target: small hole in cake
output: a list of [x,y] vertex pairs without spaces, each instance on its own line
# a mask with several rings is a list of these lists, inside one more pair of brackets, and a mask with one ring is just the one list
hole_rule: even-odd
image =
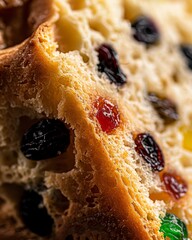
[[52,189],[50,195],[49,205],[50,207],[51,213],[53,210],[54,214],[59,214],[63,213],[67,210],[68,210],[70,203],[68,199],[63,195],[59,189]]
[[91,208],[95,207],[97,203],[96,202],[96,198],[92,196],[86,198],[87,206]]
[[86,0],[77,0],[79,1],[75,0],[68,0],[68,2],[73,10],[78,10],[82,9],[86,7]]
[[132,58],[135,60],[140,60],[142,56],[141,57],[141,52],[137,50],[136,50],[132,52]]
[[83,40],[80,31],[79,31],[77,23],[69,19],[65,18],[65,14],[63,13],[58,21],[55,26],[55,41],[57,42],[58,46],[58,51],[65,53],[69,52],[70,51],[78,50],[81,48]]
[[100,193],[99,192],[99,188],[95,185],[91,188],[91,192],[94,194]]
[[152,191],[149,196],[149,197],[153,202],[158,201],[163,201],[168,204],[168,201],[169,203],[171,199],[170,196],[166,193],[162,191],[161,192],[159,191]]
[[89,25],[92,30],[101,34],[102,36],[107,37],[108,37],[110,32],[107,28],[105,24],[102,23],[104,22],[99,22],[98,19],[97,20],[93,20],[89,22]]
[[172,78],[175,83],[179,83],[179,77],[177,73],[174,73],[172,76]]
[[89,61],[89,56],[83,53],[81,53],[81,57],[82,57],[84,63],[88,63]]
[[51,236],[53,228],[54,228],[54,221],[51,215],[50,215],[46,205],[46,202],[42,195],[32,189],[26,188],[23,192],[20,199],[18,206],[18,213],[23,224],[26,228],[37,235],[41,236],[42,237],[46,237]]
[[0,164],[3,166],[11,166],[17,164],[18,154],[16,151],[10,151],[2,150],[0,153]]
[[14,178],[14,174],[7,172],[5,172],[4,175],[4,181],[8,182],[12,182]]

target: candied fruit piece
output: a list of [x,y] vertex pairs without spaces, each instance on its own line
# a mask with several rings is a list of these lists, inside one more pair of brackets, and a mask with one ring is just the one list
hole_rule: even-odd
[[154,93],[148,93],[148,99],[154,108],[157,112],[160,117],[164,120],[164,123],[169,124],[174,122],[178,120],[179,118],[179,117],[176,104],[170,100],[171,99],[161,97]]
[[160,148],[152,136],[148,133],[139,133],[134,140],[136,145],[135,149],[138,154],[150,165],[152,170],[155,171],[161,172],[164,168],[165,163],[164,162],[164,157],[162,152]]
[[177,200],[183,197],[184,197],[188,190],[186,182],[179,176],[175,174],[166,172],[165,174],[164,172],[162,178],[164,185],[165,183],[166,191]]
[[184,44],[180,46],[180,48],[182,53],[185,58],[186,63],[191,70],[192,70],[192,44]]
[[163,233],[164,234],[164,238],[167,239],[167,238],[171,240],[188,240],[188,233],[187,228],[183,221],[182,221],[177,217],[174,214],[166,213],[165,217],[161,219],[161,226],[159,231]]
[[43,204],[43,197],[33,190],[25,190],[22,197],[20,204],[20,215],[23,222],[29,230],[38,235],[44,237],[42,236],[47,236],[51,234],[52,230],[53,223],[54,223],[52,218],[51,217],[48,213],[46,208]]
[[113,83],[117,85],[117,86],[121,86],[127,82],[127,78],[120,67],[119,64],[116,51],[115,51],[111,45],[107,44],[103,44],[98,48],[96,49],[98,53],[98,57],[99,61],[98,66],[98,71],[106,74],[111,83]]
[[95,107],[97,111],[96,113],[96,117],[100,125],[102,130],[107,133],[109,133],[113,130],[119,126],[120,122],[120,114],[117,105],[115,105],[108,100],[100,97],[101,98],[98,98],[95,104]]
[[185,127],[187,126],[183,127],[182,126],[181,130],[183,137],[183,147],[187,150],[192,151],[192,127]]
[[31,160],[41,160],[55,157],[59,155],[65,151],[69,145],[70,141],[70,136],[69,131],[66,127],[62,121],[54,119],[43,119],[33,125],[32,126],[23,136],[22,140],[21,141],[20,148],[25,157]]
[[133,36],[137,41],[144,43],[147,45],[150,45],[155,44],[159,41],[160,37],[160,34],[157,27],[153,21],[153,20],[148,17],[144,16],[139,16],[132,24],[132,28],[134,29]]

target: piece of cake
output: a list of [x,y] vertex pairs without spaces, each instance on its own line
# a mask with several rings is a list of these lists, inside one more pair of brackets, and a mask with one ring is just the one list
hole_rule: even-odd
[[192,16],[191,1],[117,0],[43,0],[13,1],[0,1],[0,190],[0,240],[12,239],[106,240],[192,239],[192,59]]

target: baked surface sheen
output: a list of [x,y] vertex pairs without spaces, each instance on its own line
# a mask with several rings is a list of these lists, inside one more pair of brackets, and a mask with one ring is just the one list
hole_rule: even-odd
[[[141,240],[164,239],[163,234],[159,231],[161,224],[160,216],[164,216],[166,212],[173,213],[185,223],[188,229],[189,239],[192,239],[192,153],[189,147],[185,148],[184,141],[188,142],[184,135],[192,126],[192,72],[188,67],[180,49],[181,44],[192,44],[192,5],[190,0],[161,1],[143,0],[31,0],[0,0],[0,240],[15,239],[23,240],[28,239],[105,240]],[[20,150],[20,144],[23,134],[35,123],[44,118],[62,120],[70,131],[70,145],[64,153],[52,159],[37,161],[27,159]],[[152,135],[162,151],[165,159],[165,170],[178,174],[187,184],[187,193],[181,198],[176,200],[165,190],[159,173],[152,171],[150,167],[135,150],[134,136],[145,131]],[[50,236],[39,236],[24,225],[19,208],[23,192],[30,189],[42,196],[44,206],[54,222]],[[121,87],[111,84],[106,75],[98,73],[98,47],[103,44],[110,44],[118,54],[118,61],[122,70],[127,77],[127,82]],[[160,39],[156,45],[148,46],[135,40],[131,24],[139,16],[147,16],[154,20],[160,34]],[[102,98],[117,106],[120,116],[120,125],[110,133],[103,131],[95,114],[95,102]],[[166,124],[147,99],[147,92],[154,92],[170,99],[176,104],[179,116],[178,120],[171,124]]]

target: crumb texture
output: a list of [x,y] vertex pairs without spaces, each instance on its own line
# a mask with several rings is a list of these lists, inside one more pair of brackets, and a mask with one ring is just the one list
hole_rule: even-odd
[[187,227],[189,240],[192,238],[192,151],[192,5],[190,0],[165,1],[129,0],[0,0],[0,239],[37,240],[64,240],[164,240],[163,235],[160,231],[161,219],[166,213],[175,214]]

